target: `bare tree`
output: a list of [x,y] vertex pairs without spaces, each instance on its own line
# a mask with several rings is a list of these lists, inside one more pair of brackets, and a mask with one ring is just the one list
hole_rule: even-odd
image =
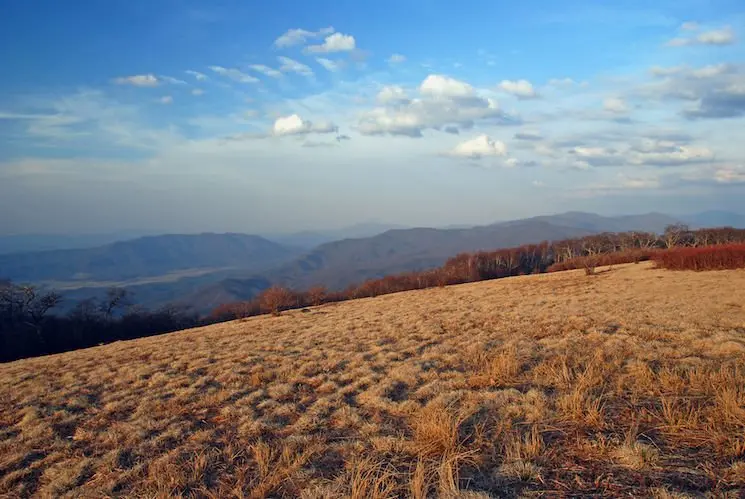
[[666,227],[663,234],[663,241],[667,249],[677,246],[683,243],[684,240],[690,232],[688,226],[684,224],[673,224]]
[[320,305],[324,302],[326,298],[327,292],[326,288],[322,286],[314,286],[308,290],[307,295],[311,305],[316,306]]
[[111,319],[116,309],[124,308],[131,305],[131,293],[124,288],[116,287],[112,287],[106,290],[106,299],[100,304],[100,309],[107,319]]
[[259,297],[260,306],[262,310],[276,316],[280,315],[281,311],[291,306],[293,297],[291,292],[287,289],[276,285],[264,290]]

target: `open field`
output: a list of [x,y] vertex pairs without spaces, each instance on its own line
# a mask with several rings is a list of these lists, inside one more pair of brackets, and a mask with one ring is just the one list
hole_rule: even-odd
[[94,497],[111,495],[225,497],[417,497],[562,496],[577,495],[682,497],[706,494],[736,497],[745,489],[745,271],[677,272],[654,269],[651,263],[621,265],[588,277],[582,270],[512,278],[382,296],[261,317],[57,355],[0,365],[0,495]]

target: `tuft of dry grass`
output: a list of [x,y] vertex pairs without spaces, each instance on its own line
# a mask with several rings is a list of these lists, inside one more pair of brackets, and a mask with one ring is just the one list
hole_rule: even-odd
[[671,272],[645,263],[601,268],[591,277],[579,270],[430,289],[284,312],[278,317],[257,317],[203,328],[0,365],[0,496],[137,497],[443,497],[567,496],[640,497],[739,496],[745,486],[745,271]]

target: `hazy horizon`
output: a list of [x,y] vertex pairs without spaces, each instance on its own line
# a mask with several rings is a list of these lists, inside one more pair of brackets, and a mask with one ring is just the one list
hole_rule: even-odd
[[441,1],[291,3],[292,7],[231,1],[161,0],[150,2],[63,3],[42,0],[6,3],[0,23],[0,46],[5,70],[0,91],[0,234],[93,234],[123,231],[285,233],[307,230],[331,230],[370,220],[407,226],[472,225],[577,210],[609,215],[653,212],[680,214],[719,209],[741,213],[745,191],[745,55],[745,8],[734,0],[633,1],[611,6],[583,1],[499,5],[482,1],[457,6]]

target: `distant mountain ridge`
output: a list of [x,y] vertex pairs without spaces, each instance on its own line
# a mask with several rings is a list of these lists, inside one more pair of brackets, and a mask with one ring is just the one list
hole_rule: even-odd
[[[668,224],[681,223],[681,219],[658,213],[610,217],[584,212],[569,212],[561,214],[535,217],[467,228],[444,229],[420,228],[390,230],[372,237],[348,239],[323,244],[272,271],[261,273],[249,279],[231,279],[229,283],[218,282],[210,285],[208,293],[211,297],[221,296],[230,297],[234,301],[251,299],[260,290],[257,285],[260,281],[303,289],[318,285],[337,290],[365,280],[402,272],[421,270],[440,266],[449,258],[459,253],[493,249],[578,237],[601,232],[643,231],[661,233]],[[206,311],[208,307],[198,292],[194,292],[183,302],[199,310]],[[215,306],[215,299],[209,299],[210,306]]]
[[451,226],[447,228],[402,228],[386,224],[366,223],[339,230],[338,235],[374,233],[368,236],[346,237],[307,249],[299,248],[305,235],[331,237],[334,231],[302,232],[297,240],[287,239],[290,246],[259,236],[234,233],[148,236],[91,248],[0,255],[0,278],[53,286],[64,291],[66,307],[90,296],[101,296],[109,285],[125,286],[134,292],[136,303],[150,307],[176,303],[192,306],[198,311],[207,312],[221,303],[249,299],[274,283],[302,289],[317,285],[338,289],[369,279],[402,272],[434,268],[458,253],[500,248],[582,236],[594,233],[636,230],[661,233],[668,224],[687,223],[693,227],[714,226],[745,226],[745,216],[730,212],[714,211],[675,217],[659,213],[636,215],[606,216],[576,211],[495,223],[481,226]]
[[0,255],[0,277],[20,282],[63,281],[115,281],[161,275],[176,271],[190,269],[231,268],[260,270],[295,256],[297,252],[258,236],[232,233],[224,234],[203,233],[205,234],[148,236],[92,248],[48,251]]

